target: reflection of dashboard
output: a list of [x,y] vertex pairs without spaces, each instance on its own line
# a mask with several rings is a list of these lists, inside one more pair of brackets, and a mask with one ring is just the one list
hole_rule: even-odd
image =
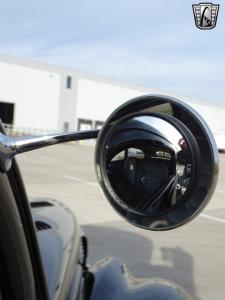
[[[179,159],[177,159],[177,153],[172,147],[170,148],[166,145],[142,145],[133,147],[127,147],[113,156],[111,152],[111,159],[108,163],[107,172],[112,186],[120,198],[129,206],[133,209],[150,211],[153,209],[152,204],[157,205],[153,210],[162,209],[162,206],[167,209],[176,203],[184,193],[188,185],[191,171],[191,164],[185,165],[188,160],[188,152],[184,150],[179,151]],[[161,201],[157,200],[160,195]]]
[[158,150],[160,151],[156,151],[155,156],[155,158],[169,159],[169,161],[172,157],[172,156],[169,152],[165,151]]
[[165,146],[152,146],[143,145],[139,148],[128,148],[121,151],[117,154],[109,161],[107,171],[110,181],[113,187],[117,192],[118,196],[129,206],[133,208],[140,209],[144,208],[146,203],[150,203],[150,199],[154,200],[160,192],[168,186],[168,194],[169,192],[169,187],[173,184],[176,174],[176,170],[174,162],[176,158],[176,154],[173,149],[171,149]]

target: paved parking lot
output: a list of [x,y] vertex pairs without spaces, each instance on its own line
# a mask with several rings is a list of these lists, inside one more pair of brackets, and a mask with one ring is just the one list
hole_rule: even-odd
[[93,161],[94,147],[90,146],[74,145],[69,144],[65,145],[59,145],[20,155],[18,161],[22,171],[29,196],[34,197],[49,197],[63,201],[74,211],[88,238],[90,245],[89,262],[92,263],[99,259],[110,256],[117,257],[127,264],[134,275],[142,277],[159,277],[174,281],[179,284],[196,300],[225,300],[225,294],[225,164],[225,154],[220,155],[220,176],[216,192],[213,198],[203,214],[190,223],[176,230],[165,232],[152,232],[139,229],[123,221],[113,210],[101,193],[96,180]]

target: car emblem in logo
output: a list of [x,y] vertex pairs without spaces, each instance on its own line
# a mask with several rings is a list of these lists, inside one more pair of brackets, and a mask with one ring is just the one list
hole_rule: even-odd
[[219,5],[217,4],[215,5],[211,3],[200,3],[196,5],[192,5],[193,9],[194,16],[195,18],[195,22],[196,26],[200,29],[204,29],[205,30],[214,28],[216,25],[219,8]]

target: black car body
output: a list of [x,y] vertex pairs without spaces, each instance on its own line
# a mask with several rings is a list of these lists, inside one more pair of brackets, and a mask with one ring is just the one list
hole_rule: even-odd
[[[116,259],[112,258],[105,258],[91,266],[87,266],[88,248],[88,241],[78,224],[75,217],[69,208],[53,199],[33,199],[29,202],[20,172],[14,157],[16,154],[63,142],[98,137],[99,131],[80,132],[50,136],[12,139],[0,133],[0,245],[0,299],[15,300],[132,300],[136,299],[143,300],[169,300],[190,299],[186,292],[180,287],[173,283],[157,278],[139,279],[132,276],[126,266]],[[188,109],[177,100],[163,96],[152,95],[133,100],[124,105],[108,118],[100,134],[96,149],[96,166],[98,178],[103,191],[114,208],[130,222],[137,226],[150,230],[168,230],[184,224],[196,216],[205,207],[213,193],[215,187],[218,171],[218,152],[205,123],[189,107]],[[171,210],[164,207],[160,212],[160,207],[148,213],[128,207],[124,201],[118,201],[117,196],[108,182],[114,177],[109,174],[108,164],[104,160],[105,153],[109,150],[109,144],[103,145],[109,137],[109,133],[130,114],[137,113],[138,108],[142,110],[146,107],[154,110],[154,116],[158,108],[169,111],[169,116],[162,116],[180,130],[188,143],[192,166],[190,183],[185,191],[184,195],[178,196],[179,203],[173,204]],[[160,143],[166,150],[171,149],[162,134],[153,147]],[[207,160],[195,163],[196,158],[207,156]],[[170,158],[174,157],[173,161],[177,163],[175,152],[169,151]],[[151,130],[151,139],[156,142],[157,131],[153,135]],[[155,199],[160,199],[162,189]],[[173,173],[175,169],[171,167],[171,174],[175,177]],[[178,187],[173,183],[173,189]],[[182,159],[184,165],[188,163]],[[4,127],[0,129],[4,133]],[[192,133],[196,134],[196,140]],[[161,112],[158,116],[162,118]],[[171,164],[170,159],[167,163]],[[119,179],[123,180],[124,176]]]
[[152,278],[146,279],[138,279],[133,277],[121,262],[114,258],[103,259],[90,267],[86,266],[87,252],[87,241],[72,212],[63,204],[51,199],[32,200],[29,204],[18,167],[15,160],[11,169],[7,175],[0,173],[1,207],[1,241],[5,241],[1,245],[1,264],[5,267],[1,269],[1,287],[2,299],[66,299],[70,300],[81,299],[144,299],[189,299],[186,293],[180,287],[166,281]]

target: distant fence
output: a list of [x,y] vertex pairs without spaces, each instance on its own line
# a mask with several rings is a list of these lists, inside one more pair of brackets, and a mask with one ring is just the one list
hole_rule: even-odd
[[[7,135],[15,137],[26,135],[37,135],[35,136],[50,134],[54,134],[62,132],[62,131],[57,130],[41,129],[25,127],[16,127],[10,124],[4,124],[4,125],[6,132]],[[214,134],[217,145],[220,153],[225,153],[225,133],[221,132]],[[96,144],[95,143],[95,140],[86,140],[84,141],[80,141],[79,144],[92,145]],[[83,129],[81,128],[80,128],[81,130]]]
[[[41,129],[25,127],[16,127],[10,124],[8,124],[4,123],[6,134],[12,137],[27,136],[39,136],[43,135],[52,134],[62,133],[62,130],[57,130]],[[69,142],[72,143],[84,145],[95,145],[95,140],[93,139],[89,139],[91,140],[85,140],[81,141]]]
[[61,132],[58,130],[41,129],[26,127],[15,127],[14,125],[10,124],[8,124],[4,123],[5,130],[7,135],[17,137],[17,136],[30,135],[36,135],[36,136],[48,134],[53,134]]

